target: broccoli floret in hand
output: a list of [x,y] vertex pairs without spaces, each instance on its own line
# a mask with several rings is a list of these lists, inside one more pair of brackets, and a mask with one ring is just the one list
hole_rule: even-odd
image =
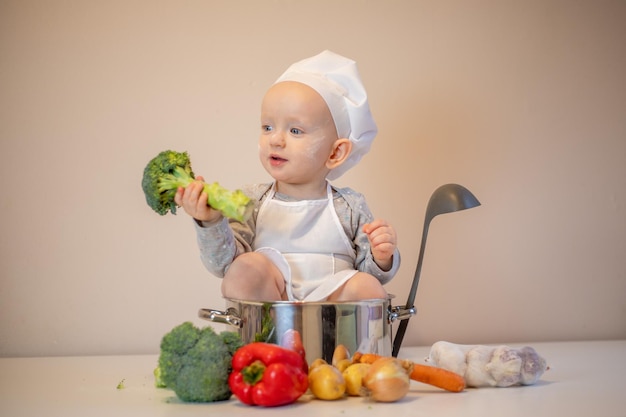
[[[179,187],[187,187],[195,178],[187,152],[179,152],[167,150],[160,153],[147,164],[144,170],[142,181],[142,187],[148,204],[153,210],[161,215],[169,213],[176,214],[176,204],[173,199]],[[240,221],[245,221],[252,212],[252,202],[241,190],[229,191],[216,183],[204,184],[204,190],[208,196],[208,204],[213,208],[220,211],[225,216]]]
[[177,326],[164,336],[161,342],[161,350],[158,363],[158,374],[160,378],[160,385],[172,389],[181,400],[189,402],[210,402],[230,399],[231,393],[228,383],[228,378],[232,369],[231,362],[233,354],[242,344],[241,339],[237,333],[225,331],[218,334],[211,327],[199,328],[195,326],[190,322],[186,322]]

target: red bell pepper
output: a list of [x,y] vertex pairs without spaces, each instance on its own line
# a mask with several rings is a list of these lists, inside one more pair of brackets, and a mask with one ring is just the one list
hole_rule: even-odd
[[244,346],[237,350],[232,359],[232,371],[229,377],[229,385],[232,392],[241,402],[251,405],[257,405],[269,407],[289,404],[294,402],[308,390],[308,375],[303,365],[304,361],[302,355],[292,350],[277,345],[261,342],[255,342]]

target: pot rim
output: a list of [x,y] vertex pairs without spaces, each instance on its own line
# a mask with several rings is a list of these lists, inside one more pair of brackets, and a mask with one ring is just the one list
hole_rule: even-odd
[[240,304],[264,306],[265,305],[303,306],[312,305],[310,306],[330,305],[352,305],[357,304],[364,305],[371,304],[376,305],[381,303],[390,302],[396,296],[393,294],[388,294],[387,298],[379,298],[359,300],[349,301],[338,301],[334,302],[324,301],[309,302],[301,301],[285,301],[281,300],[277,301],[259,301],[238,299],[236,298],[223,297],[224,300]]

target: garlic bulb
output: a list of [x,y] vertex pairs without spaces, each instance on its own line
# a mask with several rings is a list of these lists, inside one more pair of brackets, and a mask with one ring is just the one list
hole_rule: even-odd
[[434,365],[454,372],[464,377],[468,387],[506,387],[514,385],[530,385],[536,383],[544,372],[548,369],[546,360],[537,353],[534,348],[527,346],[517,349],[507,346],[463,345],[440,341],[432,345],[429,355],[426,360]]

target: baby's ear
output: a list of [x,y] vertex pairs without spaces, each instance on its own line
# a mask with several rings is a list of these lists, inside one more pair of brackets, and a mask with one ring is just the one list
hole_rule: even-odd
[[331,170],[339,166],[347,159],[350,154],[352,147],[352,143],[349,139],[345,138],[340,138],[335,141],[330,155],[326,163],[326,167]]

